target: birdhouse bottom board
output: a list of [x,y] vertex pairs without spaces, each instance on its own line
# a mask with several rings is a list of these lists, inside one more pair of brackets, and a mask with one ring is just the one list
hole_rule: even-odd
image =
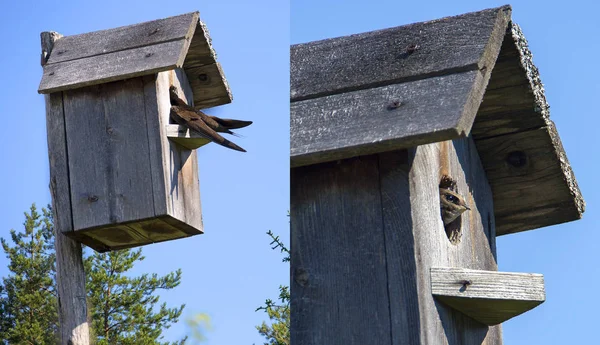
[[[203,233],[196,152],[168,140],[167,135],[170,107],[168,89],[173,80],[169,81],[168,72],[53,93],[47,96],[48,139],[51,169],[51,184],[55,213],[70,221],[62,221],[61,232],[100,252],[132,247],[199,234]],[[175,79],[179,87],[188,81]]]

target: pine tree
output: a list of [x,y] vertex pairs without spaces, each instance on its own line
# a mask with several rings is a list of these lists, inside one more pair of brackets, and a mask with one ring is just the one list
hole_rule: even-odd
[[38,214],[37,207],[33,203],[29,213],[25,213],[24,231],[18,232],[14,230],[10,231],[12,246],[4,238],[0,240],[9,262],[10,274],[2,280],[3,284],[0,288],[0,339],[3,344],[37,344],[41,345],[56,344],[57,319],[55,281],[53,231],[51,213],[48,209],[42,209],[42,214]]
[[[143,260],[141,249],[116,251],[106,254],[94,253],[85,257],[88,297],[88,310],[92,327],[92,344],[128,345],[132,344],[151,345],[183,344],[185,339],[174,343],[161,342],[162,332],[179,319],[184,306],[169,309],[165,303],[157,306],[159,298],[156,294],[158,289],[172,289],[179,285],[181,277],[181,270],[176,271],[161,277],[156,274],[131,277],[124,275],[133,267],[135,262]],[[11,231],[12,246],[4,239],[0,240],[9,262],[9,276],[2,279],[0,286],[0,344],[5,345],[35,344],[40,345],[54,345],[59,342],[56,338],[58,319],[56,307],[54,237],[51,210],[42,209],[41,216],[33,204],[29,213],[25,213],[24,232]]]
[[161,342],[163,330],[169,328],[171,324],[177,322],[185,305],[176,308],[167,308],[166,302],[155,308],[160,298],[155,294],[158,289],[172,289],[180,284],[181,276],[181,269],[161,277],[156,274],[144,274],[138,277],[129,277],[124,274],[133,267],[135,262],[143,260],[142,251],[138,250],[124,250],[106,253],[94,253],[86,258],[88,301],[92,329],[97,345],[119,344],[124,345],[158,345],[183,344],[185,339],[173,343]]
[[[265,322],[256,327],[259,333],[267,339],[266,345],[290,345],[290,295],[288,286],[279,286],[280,293],[278,297],[280,304],[278,304],[269,299],[265,300],[265,305],[258,308],[255,310],[264,310],[267,314],[271,322],[270,326]],[[280,241],[279,236],[275,236],[271,231],[266,232],[272,239],[271,245],[273,250],[279,248],[284,255],[283,262],[290,262],[289,249]]]

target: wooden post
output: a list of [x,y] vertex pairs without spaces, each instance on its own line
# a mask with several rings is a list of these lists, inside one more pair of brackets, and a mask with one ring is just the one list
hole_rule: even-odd
[[[56,275],[58,299],[59,323],[59,332],[60,344],[75,345],[89,345],[89,328],[87,320],[87,312],[85,278],[81,244],[76,241],[65,236],[63,232],[72,231],[72,214],[61,211],[71,209],[70,193],[63,192],[69,190],[68,171],[68,164],[66,152],[66,137],[55,135],[58,133],[64,133],[64,125],[62,93],[45,94],[48,141],[50,168],[50,189],[52,197],[56,255]],[[42,42],[42,66],[52,50],[54,41],[62,36],[55,32],[43,32],[41,36]]]

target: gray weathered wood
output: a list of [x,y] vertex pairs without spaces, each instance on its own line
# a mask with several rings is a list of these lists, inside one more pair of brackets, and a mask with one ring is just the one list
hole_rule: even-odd
[[[495,230],[492,195],[472,139],[466,138],[402,150],[295,168],[291,172],[291,291],[292,313],[291,336],[297,344],[327,343],[332,344],[364,343],[391,344],[502,344],[500,326],[487,327],[457,311],[435,301],[431,293],[430,268],[442,266],[455,266],[481,270],[497,270],[495,255]],[[444,174],[456,180],[458,192],[465,196],[472,210],[461,217],[458,245],[450,243],[441,220],[438,184]]]
[[472,132],[493,190],[496,217],[499,235],[523,231],[579,219],[584,211],[585,205],[565,152],[553,122],[549,118],[549,108],[539,73],[532,61],[532,55],[528,48],[526,39],[518,26],[513,23],[507,30],[497,63],[492,73],[489,84],[473,125]]
[[64,93],[64,107],[69,157],[81,157],[69,161],[74,231],[107,224],[122,223],[154,216],[154,207],[152,198],[147,197],[149,186],[152,186],[151,170],[148,159],[149,151],[143,86],[141,78],[68,91]]
[[109,54],[120,51],[125,51],[166,42],[192,38],[199,18],[199,12],[192,12],[187,14],[121,27],[64,37],[56,43],[53,53],[47,64],[52,64],[95,56]]
[[188,67],[184,62],[184,68],[189,80],[190,86],[194,92],[193,97],[196,110],[200,109],[212,107],[232,102],[232,95],[220,64],[216,63],[197,67]]
[[211,39],[207,27],[202,21],[198,21],[197,26],[184,62],[184,69],[187,75],[189,84],[193,91],[194,97],[194,104],[197,109],[207,108],[229,103],[232,101],[232,95],[220,65],[216,60],[216,54],[211,45]]
[[195,131],[190,131],[187,127],[175,124],[167,126],[166,134],[169,139],[174,142],[190,150],[196,149],[207,144],[211,142],[210,139],[203,136],[199,133]]
[[291,338],[296,345],[313,344],[390,344],[390,303],[386,287],[387,276],[384,233],[381,221],[381,199],[378,179],[377,156],[368,156],[345,161],[341,164],[329,163],[293,169],[291,175],[291,310]]
[[66,210],[73,218],[63,233],[101,252],[132,247],[199,234],[203,232],[196,153],[169,141],[167,134],[169,123],[170,104],[168,89],[171,84],[186,93],[181,95],[184,99],[193,99],[184,70],[179,69],[150,76],[71,90],[52,94],[60,96],[61,105],[58,109],[64,117],[62,124],[49,128],[49,138],[63,138],[66,169],[60,171],[70,202],[62,206],[61,211]]
[[59,40],[54,55],[42,52],[42,63],[45,67],[43,76],[38,92],[47,93],[61,91],[146,75],[152,75],[158,72],[183,67],[193,91],[193,99],[197,109],[217,106],[232,102],[232,95],[220,65],[216,60],[216,54],[211,44],[211,39],[205,24],[199,20],[198,11],[187,14],[123,27],[64,37]]
[[[497,51],[499,47],[494,47],[495,42],[500,43],[510,16],[510,5],[483,11],[355,35],[295,45],[291,46],[291,100],[295,101],[338,93],[392,84],[421,78],[487,68],[491,69],[486,51]],[[492,54],[492,64],[496,56]]]
[[[184,73],[180,70],[159,73],[155,81],[155,96],[150,96],[149,101],[156,105],[159,118],[161,135],[151,139],[155,141],[159,140],[162,148],[162,168],[164,172],[164,181],[167,193],[167,211],[169,215],[196,228],[201,233],[203,228],[199,187],[197,153],[186,149],[169,140],[166,135],[167,128],[170,121],[170,107],[169,86],[174,85],[184,93],[179,95],[187,102],[191,103],[192,95]],[[152,98],[157,99],[152,102]]]
[[515,273],[473,270],[458,268],[433,268],[431,270],[431,290],[433,295],[445,304],[486,325],[496,325],[532,309],[545,301],[544,276],[540,274]]
[[[291,163],[293,167],[412,147],[429,143],[455,139],[472,133],[478,148],[494,194],[499,235],[528,230],[581,218],[585,205],[573,173],[553,123],[549,119],[549,110],[540,76],[521,30],[510,19],[510,7],[503,7],[470,14],[368,33],[292,46]],[[417,49],[400,57],[399,47],[424,39]],[[521,154],[524,158],[523,166],[515,167],[519,163],[513,154]],[[449,54],[446,44],[456,46]],[[467,68],[457,68],[461,60]],[[546,190],[542,193],[535,193],[541,188]],[[434,30],[447,30],[439,34]],[[507,188],[507,177],[511,187]]]
[[38,92],[43,93],[49,93],[67,90],[140,76],[147,75],[182,67],[185,56],[186,45],[190,43],[184,39],[172,41],[121,51],[117,51],[109,54],[97,55],[81,59],[54,64],[47,64],[44,68],[44,72]]
[[[87,311],[85,279],[81,244],[67,237],[63,233],[73,231],[69,179],[69,163],[64,129],[65,123],[63,112],[63,95],[59,93],[45,96],[46,108],[46,119],[50,174],[50,187],[55,235],[56,265],[56,273],[59,325],[59,338],[61,344],[84,345],[89,345],[89,327],[87,321]],[[42,33],[42,64],[46,63],[45,58],[52,52],[54,40],[61,38],[60,34],[53,32],[51,33]]]
[[463,117],[474,119],[483,91],[480,71],[471,71],[351,92],[291,103],[290,141],[291,145],[291,163],[292,167],[386,151],[456,138],[469,132],[471,121],[463,121]]

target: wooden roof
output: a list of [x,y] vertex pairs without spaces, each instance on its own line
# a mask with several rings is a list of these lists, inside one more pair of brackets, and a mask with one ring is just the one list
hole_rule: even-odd
[[512,22],[510,5],[478,12],[349,36],[291,46],[291,167],[299,166],[410,147],[472,135],[493,191],[497,234],[502,235],[536,228],[581,218],[585,206],[556,129],[549,117],[549,110],[537,68],[533,64],[527,42],[518,26]]
[[182,67],[186,73],[194,95],[194,103],[197,108],[205,108],[230,103],[233,99],[220,65],[216,60],[216,54],[211,45],[211,41],[205,24],[200,21],[198,11],[186,14],[128,26],[59,38],[48,56],[43,57],[44,70],[38,93],[51,93],[156,73]]

